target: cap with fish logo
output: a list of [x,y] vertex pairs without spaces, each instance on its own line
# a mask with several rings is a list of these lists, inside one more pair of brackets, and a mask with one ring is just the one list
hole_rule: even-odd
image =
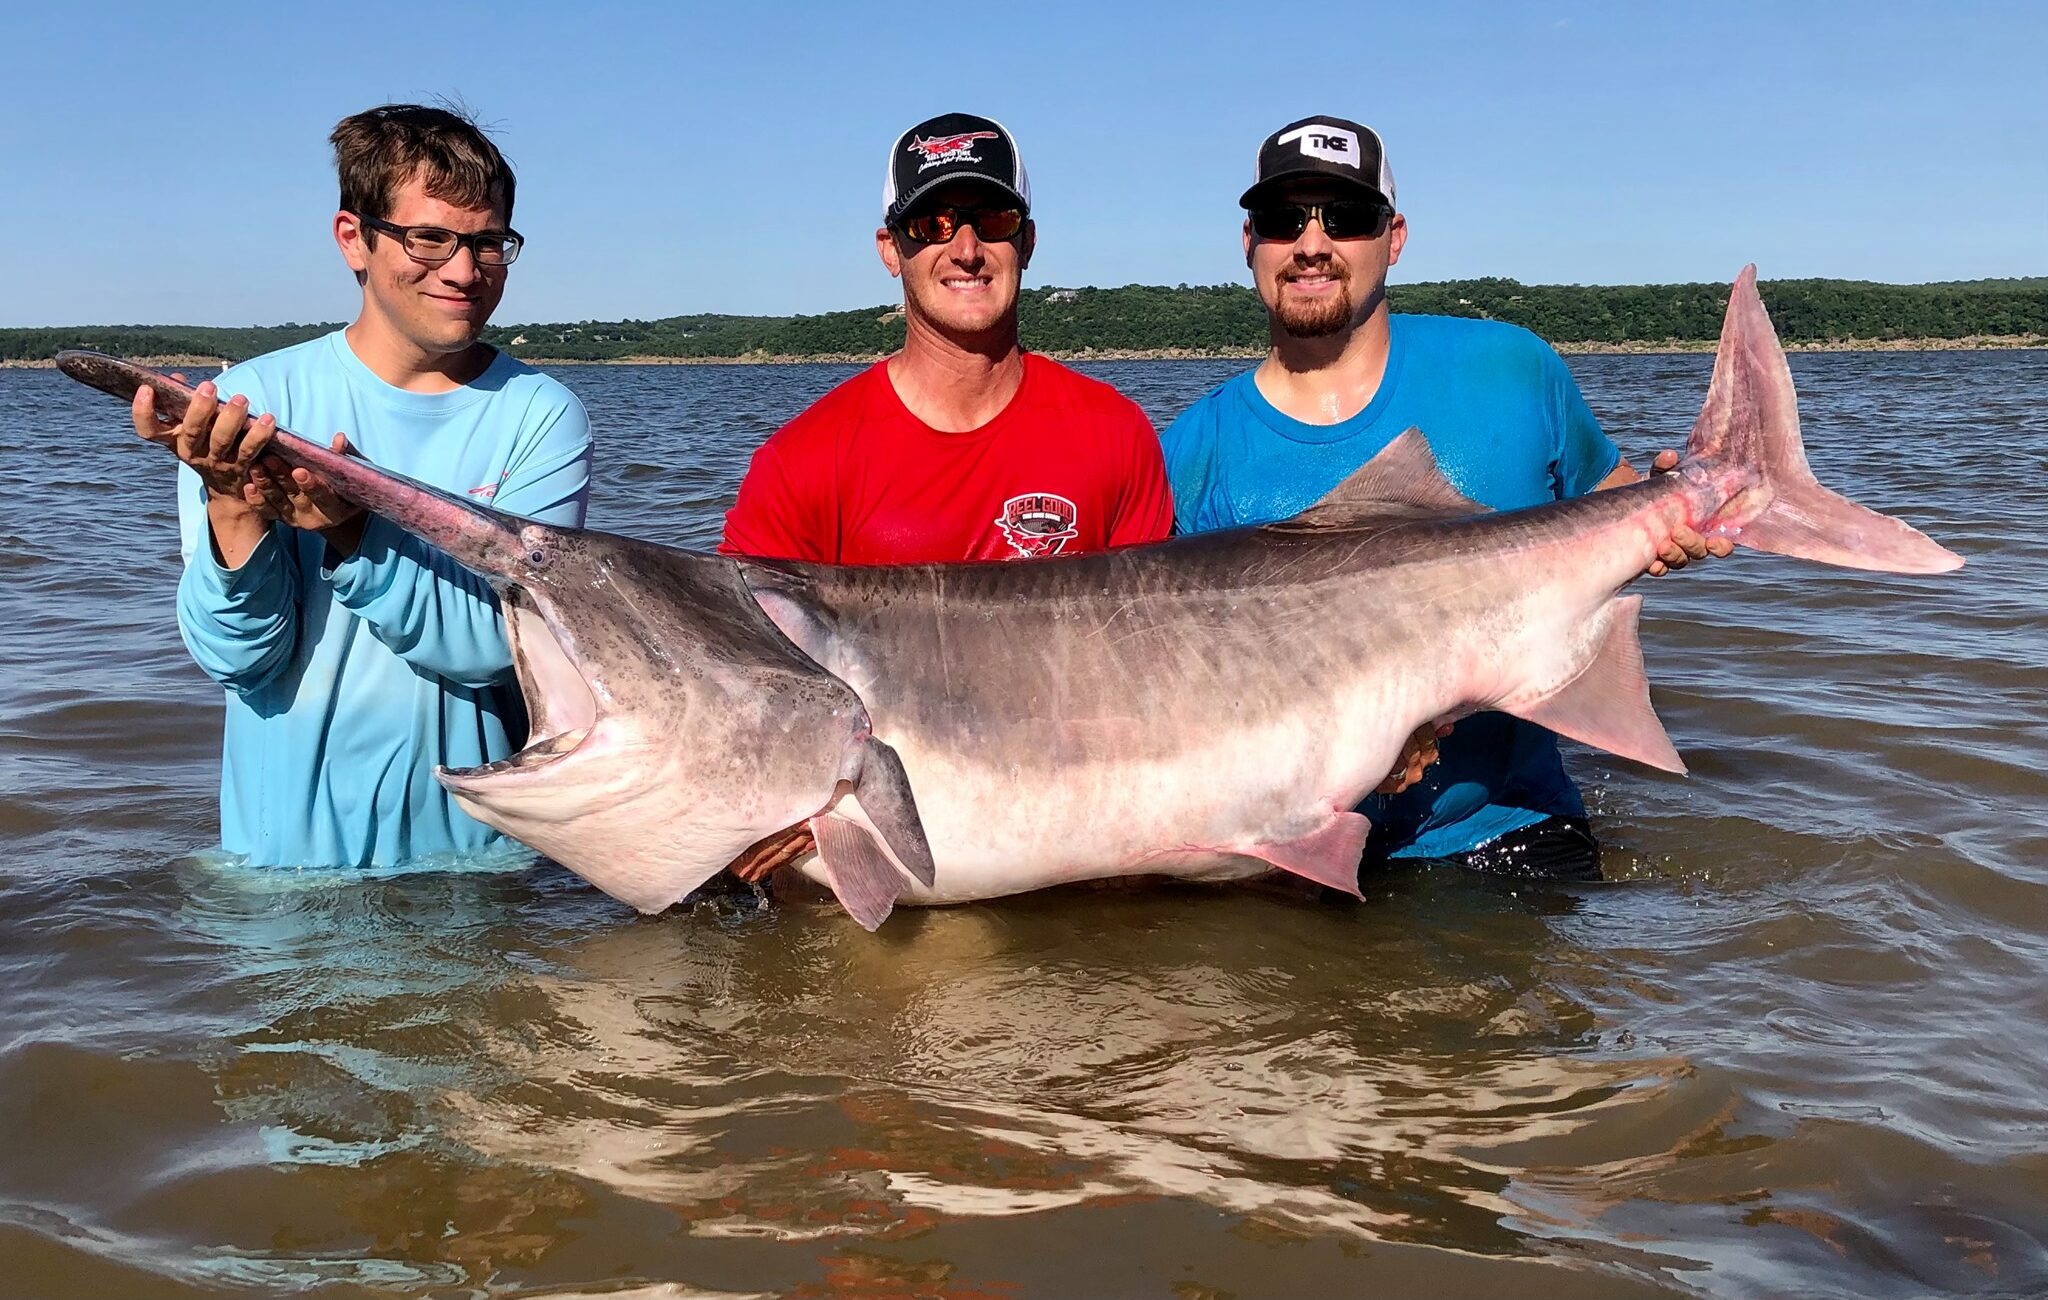
[[1028,214],[1030,207],[1029,182],[1015,142],[1008,130],[992,119],[965,113],[947,113],[925,120],[900,135],[891,149],[885,174],[883,224],[894,225],[927,193],[951,180],[983,181],[1015,199]]

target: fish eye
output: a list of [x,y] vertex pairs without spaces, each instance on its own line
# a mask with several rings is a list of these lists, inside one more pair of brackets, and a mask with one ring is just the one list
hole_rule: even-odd
[[519,525],[517,536],[518,553],[525,564],[536,570],[546,569],[552,562],[559,548],[556,540],[546,527],[529,522]]

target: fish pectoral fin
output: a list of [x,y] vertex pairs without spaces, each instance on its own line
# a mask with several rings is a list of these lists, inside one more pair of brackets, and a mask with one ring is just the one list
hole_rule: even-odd
[[1237,851],[1327,887],[1362,898],[1358,882],[1361,863],[1371,825],[1368,818],[1352,810],[1334,811],[1326,822],[1307,835],[1290,841],[1261,842]]
[[1616,597],[1605,640],[1587,668],[1564,688],[1530,708],[1511,708],[1506,711],[1559,734],[1661,770],[1683,775],[1687,769],[1654,711],[1643,664],[1638,627],[1642,596]]
[[904,870],[928,887],[935,883],[935,864],[906,772],[894,748],[871,735],[863,741],[859,772],[852,783],[859,805]]
[[849,915],[870,932],[875,931],[890,913],[903,887],[902,877],[884,847],[867,827],[838,813],[828,812],[813,817],[809,822],[832,891]]
[[824,614],[795,591],[772,585],[772,580],[783,576],[742,561],[741,573],[750,593],[767,617],[796,648],[820,667],[829,670],[828,661],[831,656],[832,629]]

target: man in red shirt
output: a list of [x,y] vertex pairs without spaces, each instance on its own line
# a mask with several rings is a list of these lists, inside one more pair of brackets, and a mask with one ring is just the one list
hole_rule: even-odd
[[846,565],[1038,558],[1163,539],[1171,531],[1172,510],[1158,437],[1140,408],[1108,386],[1020,348],[1017,301],[1035,241],[1027,176],[1012,135],[990,118],[951,112],[911,127],[891,147],[876,247],[884,267],[904,285],[904,349],[841,384],[776,432],[755,454],[727,519],[722,551]]
[[[1017,300],[1035,242],[1028,178],[1012,135],[992,119],[953,112],[921,122],[895,140],[885,170],[883,221],[874,238],[882,264],[903,286],[906,339],[902,350],[837,386],[757,448],[726,522],[722,552],[840,564],[884,564],[1037,558],[1165,538],[1172,528],[1172,510],[1158,437],[1140,408],[1108,386],[1020,348]],[[810,833],[801,826],[763,841],[733,866],[746,879],[759,880],[812,846]]]

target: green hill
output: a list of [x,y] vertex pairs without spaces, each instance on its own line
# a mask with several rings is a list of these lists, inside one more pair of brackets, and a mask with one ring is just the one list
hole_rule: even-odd
[[[685,358],[866,356],[893,351],[904,339],[900,310],[892,303],[863,309],[794,317],[694,314],[647,320],[558,322],[491,327],[486,339],[518,356],[537,359],[612,360],[628,357]],[[1782,336],[1789,343],[2048,335],[2048,277],[1907,285],[1824,279],[1766,281],[1760,289]],[[1701,343],[1717,338],[1727,287],[1719,284],[1605,286],[1525,285],[1511,279],[1487,278],[1391,286],[1388,294],[1394,311],[1490,318],[1525,326],[1555,344]],[[1128,287],[1026,290],[1019,308],[1025,344],[1040,351],[1226,351],[1264,347],[1265,312],[1251,289],[1237,286]],[[335,329],[334,324],[242,328],[136,325],[0,329],[0,361],[40,361],[67,347],[87,346],[123,355],[198,355],[242,359]]]

